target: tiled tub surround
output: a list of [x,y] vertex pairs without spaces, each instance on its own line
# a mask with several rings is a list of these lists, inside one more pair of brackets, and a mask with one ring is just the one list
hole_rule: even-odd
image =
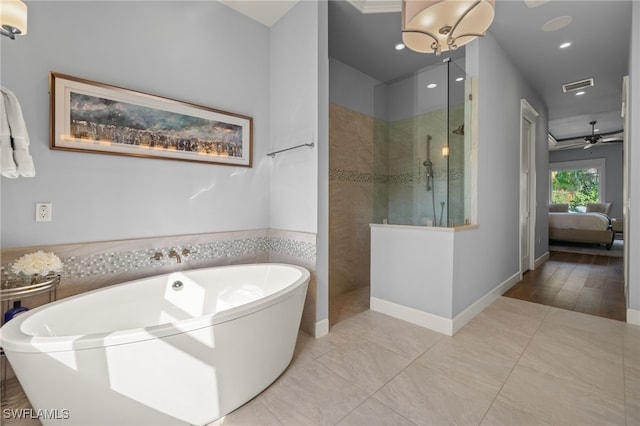
[[[245,263],[278,262],[295,264],[307,268],[312,276],[307,294],[301,327],[312,335],[315,325],[315,304],[316,296],[315,265],[316,251],[314,234],[272,229],[254,230],[127,240],[1,249],[1,268],[2,280],[15,277],[11,271],[11,264],[22,255],[39,250],[56,253],[63,262],[62,280],[57,292],[58,299],[114,284],[150,276],[186,269]],[[42,295],[23,299],[23,305],[32,308],[47,302],[48,296]],[[181,256],[181,263],[168,255],[173,249]],[[155,253],[161,253],[161,257],[154,259]]]

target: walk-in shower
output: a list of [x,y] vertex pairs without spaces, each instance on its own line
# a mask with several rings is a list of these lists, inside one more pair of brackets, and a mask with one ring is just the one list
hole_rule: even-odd
[[471,84],[462,67],[462,60],[455,62],[447,60],[440,64],[425,68],[407,77],[377,87],[375,93],[375,108],[378,119],[376,126],[374,158],[375,188],[374,192],[375,222],[380,223],[450,227],[469,223],[469,190],[465,184],[465,170],[468,166],[468,148],[471,135],[466,125],[470,120],[470,102]]

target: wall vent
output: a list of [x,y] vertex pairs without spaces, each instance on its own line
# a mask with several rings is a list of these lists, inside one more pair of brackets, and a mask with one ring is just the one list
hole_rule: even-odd
[[574,91],[582,89],[586,87],[590,87],[594,86],[594,79],[592,78],[588,78],[590,79],[586,79],[568,83],[563,84],[562,86],[563,92],[567,92]]

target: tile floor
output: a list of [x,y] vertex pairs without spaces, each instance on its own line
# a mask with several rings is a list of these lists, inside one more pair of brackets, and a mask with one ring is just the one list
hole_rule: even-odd
[[279,379],[256,398],[209,426],[258,425],[444,425],[640,425],[640,327],[621,322],[505,297],[501,297],[451,338],[372,311],[365,311],[335,325],[328,336],[317,339],[300,332],[294,360]]
[[355,289],[329,298],[329,319],[331,327],[336,324],[344,320],[369,309],[370,299],[370,286]]
[[316,340],[301,332],[292,364],[276,382],[256,398],[212,425],[446,425],[640,425],[640,327],[621,322],[519,300],[501,297],[451,338],[372,311],[365,311],[337,324],[327,336]]

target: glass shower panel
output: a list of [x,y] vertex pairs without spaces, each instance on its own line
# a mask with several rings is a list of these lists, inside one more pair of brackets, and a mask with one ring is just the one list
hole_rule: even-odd
[[[375,108],[376,112],[374,166],[374,220],[378,223],[445,227],[464,224],[465,187],[464,180],[465,137],[463,125],[465,121],[465,74],[456,64],[455,69],[446,62],[422,69],[412,75],[377,87],[375,93]],[[456,81],[462,75],[463,79]]]
[[468,79],[463,69],[453,62],[448,62],[448,119],[449,123],[448,144],[448,171],[447,184],[449,212],[448,221],[448,227],[466,224],[465,213],[465,165],[467,154],[465,147],[465,139],[469,138],[465,133],[465,129],[469,132],[470,126],[465,126],[465,109],[467,103],[466,84]]

